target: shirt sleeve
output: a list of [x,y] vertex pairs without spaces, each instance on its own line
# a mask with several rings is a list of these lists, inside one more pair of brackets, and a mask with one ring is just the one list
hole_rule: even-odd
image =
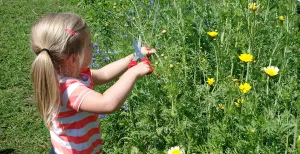
[[79,111],[80,106],[85,98],[89,93],[93,91],[93,90],[89,88],[84,85],[80,85],[76,87],[72,92],[72,93],[69,94],[68,101],[66,103],[67,108],[71,108],[77,111]]
[[92,77],[90,69],[88,67],[81,69],[81,77],[83,78],[84,75],[85,80],[81,80],[69,78],[65,78],[65,81],[61,82],[60,88],[61,92],[61,101],[63,105],[70,109],[75,109],[73,110],[79,111],[80,106],[85,98],[89,93],[93,91],[92,89],[94,85],[93,80],[92,82]]

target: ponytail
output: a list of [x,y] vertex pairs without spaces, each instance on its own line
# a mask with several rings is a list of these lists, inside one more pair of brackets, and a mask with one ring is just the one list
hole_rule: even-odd
[[[48,128],[52,128],[52,122],[58,113],[60,104],[61,97],[59,84],[58,75],[73,77],[75,73],[79,72],[80,68],[76,69],[70,69],[69,66],[64,64],[65,60],[73,54],[77,55],[83,59],[83,50],[90,38],[88,27],[84,20],[74,13],[51,13],[45,15],[32,26],[31,31],[31,48],[34,54],[37,55],[32,65],[31,76],[34,92],[35,100],[39,112]],[[80,60],[78,66],[82,65]]]
[[52,119],[56,117],[57,114],[60,101],[59,83],[56,71],[48,51],[42,50],[37,56],[34,61],[32,65],[31,74],[31,78],[33,85],[34,93],[35,97],[35,101],[37,105],[39,111],[47,127],[52,127],[52,122],[51,124]]

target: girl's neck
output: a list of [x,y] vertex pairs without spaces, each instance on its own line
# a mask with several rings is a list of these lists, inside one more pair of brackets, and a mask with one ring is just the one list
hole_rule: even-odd
[[74,69],[70,68],[69,69],[65,69],[64,71],[61,70],[58,74],[61,76],[65,77],[69,77],[79,79],[81,79],[80,72],[80,70],[77,70],[73,68]]

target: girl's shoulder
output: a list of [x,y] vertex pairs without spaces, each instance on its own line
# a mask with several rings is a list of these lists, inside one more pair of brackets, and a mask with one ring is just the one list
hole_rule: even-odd
[[83,85],[92,89],[92,88],[94,85],[93,80],[92,82],[92,77],[90,69],[87,67],[82,69],[80,75],[81,79],[79,79],[72,77],[67,77],[58,75],[58,77],[60,85],[65,85],[67,86],[72,84],[76,84]]

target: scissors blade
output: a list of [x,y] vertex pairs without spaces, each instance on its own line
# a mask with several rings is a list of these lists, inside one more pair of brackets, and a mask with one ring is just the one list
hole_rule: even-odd
[[136,55],[134,58],[134,60],[135,60],[139,58],[144,58],[143,54],[141,52],[141,38],[139,35],[139,40],[138,44],[134,38],[133,37],[133,42]]
[[141,50],[141,44],[142,40],[141,39],[141,35],[139,35],[138,45],[140,52]]

